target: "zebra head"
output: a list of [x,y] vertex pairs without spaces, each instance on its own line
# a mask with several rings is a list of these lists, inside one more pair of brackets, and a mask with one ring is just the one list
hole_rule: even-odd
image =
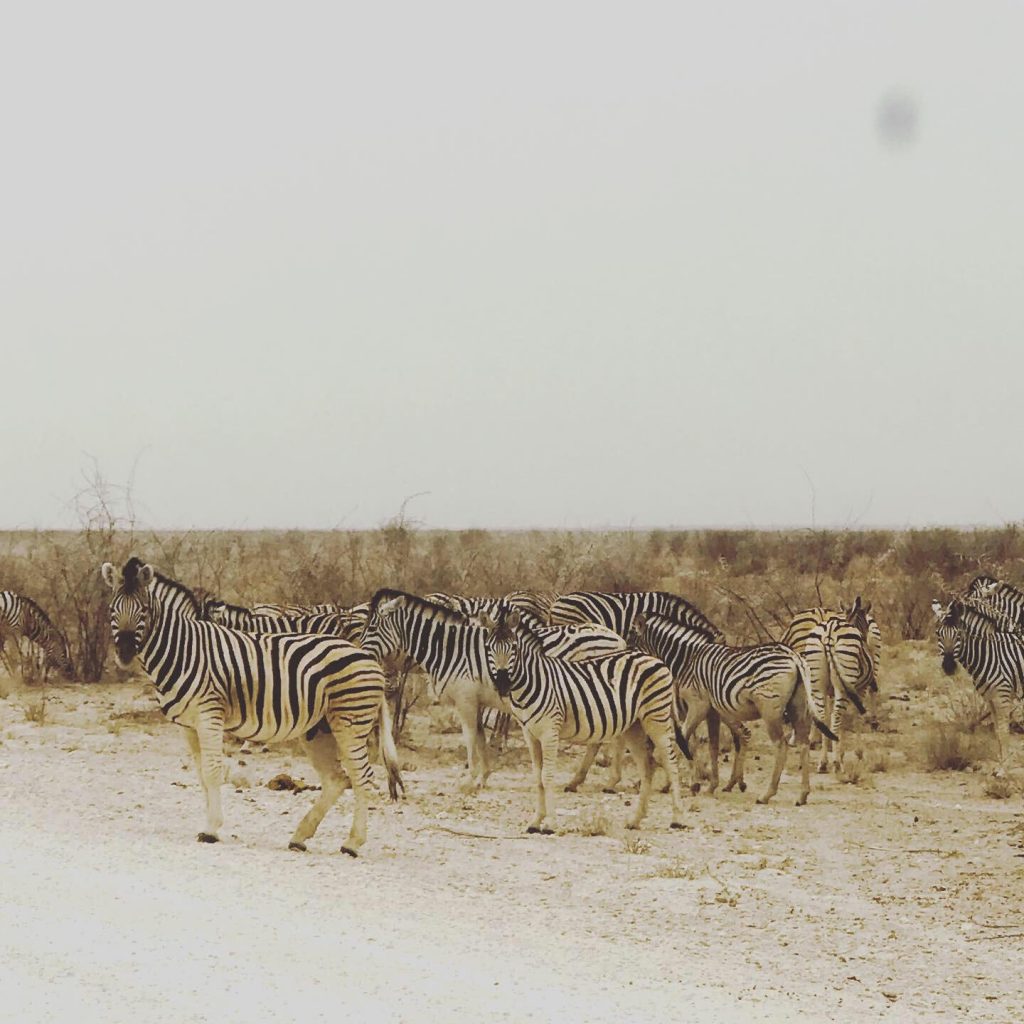
[[110,606],[111,628],[116,660],[121,668],[127,668],[138,654],[148,635],[153,619],[153,598],[151,590],[155,575],[153,567],[132,556],[120,571],[110,562],[104,563],[101,570],[103,578],[112,591]]
[[370,604],[369,612],[360,643],[361,647],[380,661],[403,650],[404,646],[400,609],[404,607],[404,594],[382,590],[377,592]]
[[498,694],[502,697],[507,697],[512,688],[512,679],[520,652],[520,638],[517,631],[520,624],[520,612],[514,608],[506,613],[499,615],[497,622],[484,613],[481,617],[481,624],[490,632],[485,644],[488,668]]
[[647,648],[645,645],[647,641],[647,622],[646,618],[642,612],[637,612],[632,621],[627,631],[626,640],[628,646],[641,651],[647,652]]
[[958,601],[953,601],[947,606],[943,606],[938,600],[933,600],[932,609],[937,621],[936,630],[943,671],[947,676],[955,674],[963,640],[963,632],[960,625],[962,607]]
[[966,592],[968,597],[983,600],[989,598],[992,593],[999,585],[999,581],[993,577],[986,575],[979,575],[971,581]]
[[858,595],[851,606],[840,604],[840,609],[849,621],[856,626],[863,636],[867,638],[869,629],[868,622],[868,617],[872,607],[870,602],[866,602]]

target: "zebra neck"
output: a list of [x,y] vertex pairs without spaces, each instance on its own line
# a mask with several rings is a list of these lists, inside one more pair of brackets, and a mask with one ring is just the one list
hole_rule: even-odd
[[184,652],[193,649],[195,641],[186,643],[182,635],[190,624],[184,617],[170,613],[160,602],[154,602],[154,623],[139,651],[138,660],[158,691],[165,694],[179,678]]
[[[438,619],[408,617],[404,624],[403,636],[406,652],[422,669],[435,678],[442,681],[469,674],[479,674],[476,666],[483,665],[485,658],[482,641],[483,631],[474,627]],[[475,650],[478,656],[474,659],[471,655]]]

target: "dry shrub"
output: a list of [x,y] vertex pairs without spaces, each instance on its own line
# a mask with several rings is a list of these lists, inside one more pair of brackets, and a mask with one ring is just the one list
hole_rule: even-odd
[[986,796],[995,799],[1007,799],[1020,792],[1020,786],[1008,777],[1001,777],[991,776],[985,780],[983,787],[983,791]]
[[962,771],[976,766],[985,753],[984,747],[976,733],[965,729],[957,722],[933,721],[924,727],[924,734],[921,747],[921,755],[924,766],[930,771]]
[[644,855],[650,852],[650,843],[641,836],[634,834],[627,834],[623,840],[623,848],[626,853],[636,855]]

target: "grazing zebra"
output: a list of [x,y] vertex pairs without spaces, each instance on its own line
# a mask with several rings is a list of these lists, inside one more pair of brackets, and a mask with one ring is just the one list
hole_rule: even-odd
[[[788,646],[774,643],[748,647],[732,647],[712,639],[710,634],[653,616],[637,615],[630,633],[630,644],[661,659],[673,671],[679,699],[688,707],[682,735],[686,741],[711,710],[716,711],[732,730],[737,747],[730,778],[724,789],[729,792],[738,782],[742,790],[744,763],[749,734],[742,723],[761,718],[777,751],[770,785],[757,802],[766,803],[776,794],[787,756],[786,723],[792,725],[800,751],[801,790],[797,805],[805,804],[810,791],[809,768],[810,717],[824,734],[830,734],[824,720],[824,708],[812,692],[809,669],[803,658]],[[717,741],[711,749],[712,792],[718,783]]]
[[515,608],[503,616],[495,630],[486,635],[488,668],[498,694],[510,702],[529,746],[536,785],[536,812],[526,831],[550,834],[554,830],[544,823],[554,823],[553,791],[560,740],[593,744],[623,735],[641,771],[641,787],[636,810],[626,827],[638,828],[647,811],[651,785],[651,767],[645,736],[649,737],[669,774],[672,796],[672,828],[681,828],[681,798],[672,733],[686,750],[675,716],[673,683],[670,671],[661,661],[632,650],[578,663],[545,656],[543,639],[521,624],[519,612]]
[[499,698],[490,684],[485,646],[486,627],[474,624],[458,612],[438,603],[397,590],[380,589],[370,602],[369,617],[360,643],[362,647],[380,660],[400,655],[406,655],[431,677],[437,692],[445,695],[455,704],[467,752],[468,773],[461,787],[467,791],[484,786],[490,773],[490,760],[480,718],[481,705],[507,712],[511,710],[507,702]]
[[384,694],[383,671],[372,656],[340,638],[297,634],[249,634],[199,619],[200,606],[189,590],[133,556],[120,571],[109,561],[102,566],[102,576],[111,589],[110,620],[117,662],[125,668],[137,657],[156,688],[158,700],[167,718],[184,727],[206,797],[206,829],[198,834],[199,841],[216,842],[223,820],[219,790],[224,778],[223,733],[231,732],[243,739],[271,743],[301,738],[322,784],[321,794],[299,824],[288,847],[301,851],[345,787],[344,774],[350,779],[355,799],[353,822],[342,851],[354,856],[365,841],[369,787],[372,777],[365,741],[374,724],[381,719],[381,743],[392,799],[402,784]]
[[657,591],[614,593],[579,592],[567,594],[558,598],[551,607],[549,621],[554,625],[585,623],[595,623],[613,630],[621,636],[627,637],[635,616],[639,613],[658,616],[702,631],[718,639],[722,636],[721,631],[695,606],[678,595]]
[[966,598],[980,601],[1009,619],[1020,628],[1024,628],[1024,594],[1011,584],[986,575],[979,575],[971,583],[966,592]]
[[75,672],[66,638],[53,624],[45,612],[31,598],[9,591],[0,591],[0,653],[2,653],[7,635],[15,634],[25,638],[41,651],[44,674],[52,666],[68,680],[74,680]]
[[[851,702],[860,714],[866,713],[861,693],[868,693],[872,710],[870,720],[873,728],[877,728],[877,675],[880,662],[881,634],[867,604],[858,596],[851,607],[838,610],[817,607],[804,610],[795,615],[782,640],[805,658],[811,670],[812,688],[826,707],[831,707],[829,718],[832,733],[837,737],[832,766],[837,773],[842,770],[845,753],[845,716]],[[826,736],[822,742],[822,754],[818,767],[819,773],[827,772],[832,748],[831,738]]]
[[254,610],[215,599],[208,599],[204,605],[205,616],[209,621],[250,633],[302,633],[332,635],[357,644],[365,621],[344,612],[312,612],[299,615],[282,615],[259,613]]
[[980,608],[956,599],[946,606],[937,601],[931,603],[936,619],[936,630],[943,671],[951,677],[959,664],[968,672],[978,693],[987,701],[992,714],[1000,761],[1008,753],[1010,720],[1015,707],[1024,699],[1024,638],[1015,630],[1007,630],[1008,620],[997,614],[987,613]]

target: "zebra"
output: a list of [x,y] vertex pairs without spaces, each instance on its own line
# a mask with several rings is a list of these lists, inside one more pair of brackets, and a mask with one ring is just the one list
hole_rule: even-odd
[[[673,671],[679,697],[688,708],[682,731],[685,741],[713,709],[731,728],[737,748],[729,781],[723,789],[728,792],[738,783],[744,790],[743,769],[749,734],[743,723],[761,717],[776,748],[776,758],[769,786],[757,802],[764,805],[776,794],[787,757],[786,722],[792,725],[800,751],[801,790],[796,806],[805,804],[810,791],[808,762],[811,718],[822,733],[829,735],[830,730],[824,723],[824,706],[813,694],[809,669],[803,658],[788,646],[776,643],[734,648],[715,639],[709,633],[653,616],[637,615],[630,633],[630,645],[659,658]],[[712,741],[710,786],[713,793],[718,783],[717,742]]]
[[382,670],[372,656],[340,638],[298,634],[248,634],[200,619],[201,608],[188,588],[133,556],[119,571],[110,561],[102,565],[102,577],[111,590],[110,619],[116,661],[125,668],[137,657],[156,688],[158,701],[167,719],[184,727],[206,797],[206,828],[196,837],[203,842],[216,842],[223,819],[219,790],[224,778],[223,737],[226,730],[247,741],[278,742],[301,738],[323,790],[294,832],[288,849],[302,851],[345,786],[344,774],[351,780],[355,801],[351,831],[341,850],[354,857],[365,842],[368,796],[372,773],[367,754],[366,737],[379,718],[382,749],[392,800],[403,787],[391,731]]
[[626,827],[637,829],[647,812],[651,785],[651,767],[644,736],[649,737],[669,775],[672,798],[671,828],[681,828],[681,799],[673,735],[688,754],[676,719],[672,675],[666,666],[656,659],[632,650],[578,663],[545,656],[543,639],[521,624],[519,612],[512,608],[486,636],[485,641],[489,673],[498,694],[509,701],[528,741],[536,786],[536,810],[526,832],[550,834],[553,830],[546,822],[554,822],[553,789],[560,740],[593,744],[622,735],[641,770],[641,785],[637,806]]
[[66,637],[53,623],[40,606],[30,598],[11,591],[0,591],[0,655],[4,650],[6,635],[16,634],[28,640],[40,651],[44,675],[52,666],[68,681],[74,681],[76,674]]
[[[866,714],[861,694],[868,693],[871,707],[870,724],[877,730],[877,677],[880,663],[881,634],[868,605],[858,595],[849,609],[842,605],[839,610],[816,607],[796,613],[781,641],[801,654],[810,665],[813,690],[826,707],[831,706],[829,717],[831,730],[836,740],[833,767],[837,773],[842,770],[845,753],[844,738],[846,732],[844,722],[849,703],[861,714]],[[822,742],[822,754],[818,766],[819,773],[828,772],[833,737],[825,736]]]
[[554,625],[585,623],[596,623],[613,630],[621,636],[627,637],[634,618],[639,613],[646,615],[658,615],[666,619],[701,630],[718,640],[723,634],[697,607],[678,595],[661,591],[643,591],[623,593],[577,592],[560,596],[551,606],[549,621]]
[[204,605],[205,616],[208,620],[230,628],[253,633],[315,633],[340,637],[353,643],[357,642],[362,633],[363,621],[344,612],[328,611],[285,616],[263,613],[216,599],[208,599]]
[[484,641],[487,627],[473,623],[460,613],[444,605],[402,591],[384,588],[377,591],[370,602],[368,620],[360,642],[362,648],[381,660],[406,655],[432,678],[436,693],[445,695],[455,704],[467,753],[467,774],[460,787],[467,792],[486,785],[491,766],[480,718],[481,704],[509,713],[510,705],[498,697],[489,681]]
[[542,624],[547,625],[551,606],[554,599],[552,595],[544,594],[536,591],[518,590],[506,594],[499,598],[475,597],[468,597],[437,592],[426,595],[426,599],[453,609],[471,619],[478,618],[481,614],[498,615],[502,609],[516,607],[540,620]]
[[1000,761],[1008,754],[1010,738],[1010,719],[1015,708],[1024,698],[1024,639],[1017,630],[1005,628],[1014,624],[1009,620],[955,598],[946,607],[936,600],[931,603],[936,620],[936,633],[944,674],[954,676],[958,663],[968,672],[978,693],[987,701],[992,714]]
[[1011,584],[985,575],[978,575],[969,585],[965,593],[965,603],[969,603],[972,599],[981,602],[1010,619],[1020,628],[1024,628],[1024,594]]

